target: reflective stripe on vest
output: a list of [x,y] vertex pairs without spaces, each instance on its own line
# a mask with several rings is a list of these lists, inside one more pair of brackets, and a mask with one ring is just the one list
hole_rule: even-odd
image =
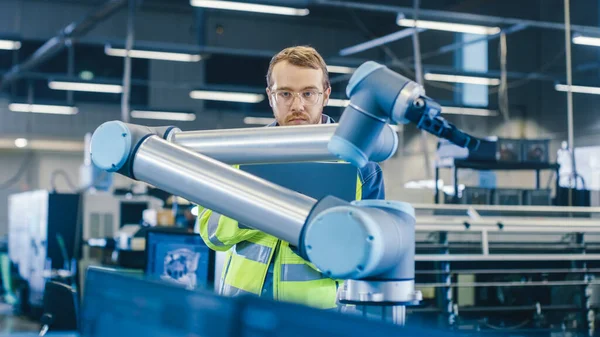
[[319,272],[317,268],[301,258],[289,246],[289,242],[281,241],[280,249],[274,267],[274,287],[276,300],[288,301],[322,309],[330,309],[336,307],[337,290],[336,281]]
[[209,240],[212,244],[216,246],[221,247],[226,246],[217,238],[216,233],[218,229],[219,221],[222,215],[213,211],[211,215],[208,220],[207,227],[208,236]]
[[256,295],[256,294],[243,290],[228,284],[225,284],[223,287],[222,294],[226,296],[231,296],[250,295]]
[[272,248],[258,244],[253,243],[248,241],[243,241],[234,246],[234,254],[247,259],[257,262],[265,264],[269,263],[269,257],[271,256]]
[[[221,293],[226,296],[235,296],[245,294],[260,294],[261,289],[268,266],[269,260],[273,254],[272,242],[277,240],[274,238],[270,238],[263,234],[258,234],[256,240],[253,237],[252,241],[243,241],[235,245],[230,251],[231,257],[224,275],[223,286]],[[260,242],[265,244],[256,243]]]
[[281,281],[296,282],[301,282],[318,280],[326,277],[321,273],[309,266],[305,264],[283,264],[281,267]]

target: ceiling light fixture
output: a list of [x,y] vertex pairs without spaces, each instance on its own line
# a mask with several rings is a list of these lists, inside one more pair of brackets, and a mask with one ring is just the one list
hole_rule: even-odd
[[327,106],[340,107],[347,107],[350,102],[350,100],[344,99],[336,99],[330,98],[328,101],[328,102]]
[[572,42],[575,44],[583,45],[596,46],[600,46],[600,38],[596,37],[592,37],[586,36],[577,35],[572,38]]
[[186,112],[179,112],[161,111],[139,110],[131,110],[131,118],[148,119],[168,120],[181,121],[193,121],[196,119],[196,115],[194,113]]
[[190,6],[196,7],[241,11],[271,14],[294,16],[307,16],[310,12],[308,9],[304,8],[303,9],[290,7],[276,6],[270,5],[254,4],[243,2],[226,1],[216,0],[190,0]]
[[[600,87],[580,86],[572,85],[571,88],[571,92],[577,93],[590,94],[600,94]],[[556,84],[555,86],[555,90],[558,91],[567,92],[568,90],[568,85],[562,84]]]
[[115,48],[109,45],[105,45],[105,54],[110,56],[121,57],[125,57],[128,53],[131,58],[153,59],[158,60],[174,61],[183,62],[197,62],[202,59],[201,55],[197,54],[183,53],[177,52],[155,51],[147,50],[131,49],[127,54],[127,50],[123,48]]
[[44,114],[74,115],[78,113],[78,108],[73,106],[48,105],[34,104],[12,103],[9,106],[9,110],[16,112],[39,113]]
[[432,81],[446,82],[457,83],[474,84],[481,85],[500,85],[500,79],[483,77],[464,76],[441,74],[428,73],[424,75],[425,80]]
[[233,92],[216,91],[200,90],[194,90],[190,92],[190,97],[193,99],[205,100],[222,101],[236,102],[247,103],[258,103],[264,100],[265,96],[262,94],[251,93]]
[[28,144],[28,140],[24,138],[18,138],[16,139],[15,139],[14,143],[17,148],[23,148],[27,146]]
[[275,120],[274,118],[258,117],[244,117],[243,122],[248,125],[268,125],[274,122]]
[[357,69],[355,68],[343,66],[328,65],[327,68],[328,72],[331,73],[347,74],[351,74]]
[[90,83],[82,82],[58,81],[50,81],[48,84],[49,88],[55,90],[79,91],[88,92],[113,93],[122,93],[123,89],[121,85],[111,84]]
[[404,15],[399,15],[396,22],[398,26],[418,28],[463,33],[482,35],[494,35],[500,33],[502,30],[498,27],[490,27],[484,26],[463,24],[443,22],[433,21],[407,19],[402,16]]
[[498,111],[481,108],[456,107],[442,106],[441,114],[455,114],[462,115],[483,116],[498,116]]
[[17,50],[21,48],[21,42],[12,40],[4,40],[0,39],[0,49],[3,50]]

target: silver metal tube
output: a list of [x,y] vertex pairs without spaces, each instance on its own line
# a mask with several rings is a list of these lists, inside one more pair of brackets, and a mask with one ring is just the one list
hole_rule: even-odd
[[[571,171],[571,179],[574,183],[574,188],[577,188],[577,177],[575,157],[573,110],[572,74],[571,43],[570,3],[570,0],[564,0],[565,35],[566,60],[566,77],[568,90],[567,91],[567,119],[568,147],[570,151],[572,168]],[[572,189],[570,188],[568,192],[569,198],[568,197],[569,206],[572,206]]]
[[245,225],[259,230],[298,246],[301,230],[316,200],[296,192],[264,180],[181,146],[166,141],[156,136],[151,136],[145,140],[136,152],[133,164],[133,171],[136,179],[143,181],[236,220]]
[[[181,132],[175,132],[170,139],[173,142],[187,148],[228,164],[241,164],[266,163],[317,161],[328,161],[339,160],[326,147],[339,124],[322,124],[320,125],[294,126],[264,127]],[[388,125],[381,133],[375,149],[370,157],[371,161],[380,162],[386,160],[396,152],[398,142],[396,132]]]

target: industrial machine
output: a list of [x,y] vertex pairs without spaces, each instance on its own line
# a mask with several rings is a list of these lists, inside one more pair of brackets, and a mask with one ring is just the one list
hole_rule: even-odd
[[367,62],[356,70],[346,90],[351,100],[338,125],[301,126],[205,132],[183,132],[173,127],[151,128],[114,121],[103,124],[94,133],[91,146],[92,160],[100,168],[143,181],[234,219],[247,226],[265,232],[288,242],[298,248],[300,255],[317,266],[327,276],[346,280],[338,298],[341,303],[355,305],[365,312],[370,305],[382,308],[382,316],[400,324],[404,322],[405,306],[419,303],[422,294],[415,290],[415,219],[414,210],[409,204],[387,200],[369,200],[349,202],[330,196],[317,200],[233,168],[227,164],[243,164],[251,162],[309,161],[320,160],[344,160],[362,168],[369,160],[382,161],[393,155],[397,148],[397,138],[388,123],[414,123],[420,128],[475,152],[485,147],[485,142],[464,133],[440,117],[440,106],[425,95],[422,87],[376,62]]
[[435,325],[465,332],[486,334],[493,333],[527,336],[554,336],[558,335],[597,336],[595,324],[600,306],[600,284],[597,279],[600,274],[600,231],[599,226],[600,208],[574,207],[480,205],[449,205],[415,204],[416,221],[416,287],[423,292],[423,300],[420,306],[407,310],[408,320],[414,324]]
[[[41,309],[46,280],[54,279],[74,285],[83,284],[84,273],[77,273],[90,265],[101,265],[106,252],[96,247],[100,241],[106,245],[106,239],[114,239],[122,227],[128,225],[139,226],[143,210],[161,208],[163,203],[160,199],[146,195],[118,195],[112,192],[112,174],[97,168],[91,161],[90,146],[91,134],[85,137],[84,159],[80,169],[80,179],[78,190],[64,193],[53,190],[37,190],[14,194],[9,197],[8,207],[9,213],[9,260],[16,268],[19,277],[23,282],[19,292],[20,298],[19,304],[24,311]],[[143,256],[144,243],[142,238],[139,255]],[[127,238],[123,238],[127,243],[132,241]]]

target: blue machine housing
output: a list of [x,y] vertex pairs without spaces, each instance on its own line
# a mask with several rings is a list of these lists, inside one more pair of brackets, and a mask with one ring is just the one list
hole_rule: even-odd
[[157,127],[153,128],[145,126],[124,123],[119,121],[108,121],[99,126],[93,134],[91,144],[91,157],[94,165],[103,170],[110,172],[117,172],[130,178],[135,179],[133,171],[133,163],[134,155],[138,148],[146,138],[155,135],[160,137],[166,139],[172,130],[177,128],[173,126]]
[[[373,147],[383,127],[389,120],[401,91],[411,81],[390,70],[386,67],[375,62],[369,61],[360,66],[349,81],[346,91],[351,103],[345,110],[340,120],[340,124],[330,142],[328,148],[333,154],[359,167],[364,167],[367,163]],[[400,119],[401,123],[407,122]]]

